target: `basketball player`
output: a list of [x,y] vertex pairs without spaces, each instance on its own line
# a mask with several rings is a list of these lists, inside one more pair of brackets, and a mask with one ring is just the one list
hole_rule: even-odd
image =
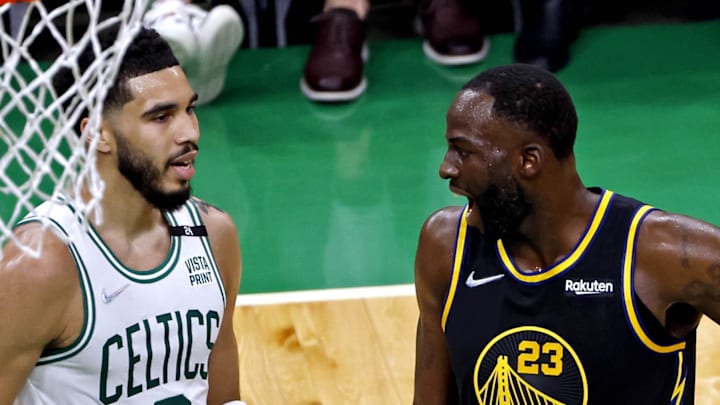
[[[90,135],[97,138],[97,169],[106,186],[102,203],[103,221],[84,230],[74,219],[71,206],[42,204],[36,211],[48,214],[54,223],[53,232],[42,232],[33,212],[16,227],[16,237],[31,245],[43,239],[42,255],[36,260],[24,254],[11,242],[4,247],[4,259],[0,264],[0,326],[0,404],[34,404],[240,404],[237,348],[233,328],[233,311],[241,274],[241,258],[236,227],[228,214],[192,196],[190,186],[198,153],[199,128],[194,109],[197,98],[166,42],[154,30],[142,29],[125,54],[114,86],[108,92],[100,128],[90,128]],[[54,81],[60,95],[72,78],[70,70],[58,74]],[[116,37],[112,28],[100,34],[101,45],[106,46]],[[84,67],[90,63],[93,54],[86,52],[79,63]],[[83,130],[88,124],[87,116],[78,123]],[[70,237],[67,244],[58,235]]]
[[534,66],[517,64],[489,69],[468,82],[456,96],[447,113],[447,151],[440,167],[440,176],[449,181],[450,190],[468,198],[467,206],[443,208],[430,216],[422,227],[417,251],[415,281],[419,310],[415,380],[415,404],[498,404],[503,403],[621,405],[692,404],[694,399],[695,330],[703,314],[718,322],[720,317],[720,229],[699,220],[665,212],[605,189],[585,187],[577,171],[573,147],[578,123],[574,105],[565,88],[553,75]]

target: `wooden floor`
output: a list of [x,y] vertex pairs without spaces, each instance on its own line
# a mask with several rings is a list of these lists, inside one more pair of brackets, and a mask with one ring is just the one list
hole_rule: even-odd
[[[414,296],[345,299],[313,302],[252,305],[240,302],[235,313],[236,329],[239,347],[243,399],[250,405],[344,405],[387,405],[412,403],[412,393],[416,320],[418,312]],[[720,403],[720,347],[720,327],[709,320],[701,322],[698,337],[698,377],[696,387],[696,405]]]

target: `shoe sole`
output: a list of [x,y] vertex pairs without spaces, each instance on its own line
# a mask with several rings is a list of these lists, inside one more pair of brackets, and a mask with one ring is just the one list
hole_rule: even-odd
[[358,85],[354,88],[349,90],[333,92],[325,91],[317,91],[312,89],[306,82],[304,76],[300,82],[300,87],[303,94],[309,99],[316,102],[340,102],[353,100],[361,96],[365,91],[367,87],[367,81],[365,77],[363,77]]
[[[300,87],[303,94],[309,99],[316,102],[344,102],[353,100],[361,96],[365,91],[367,87],[367,79],[363,77],[358,85],[352,89],[344,91],[338,91],[334,92],[313,90],[308,84],[303,76],[300,82]],[[364,63],[368,62],[370,55],[369,48],[366,42],[364,43],[361,52],[361,56]]]
[[200,51],[198,60],[199,66],[196,88],[199,96],[198,104],[205,104],[216,98],[222,90],[225,82],[228,64],[238,49],[244,35],[244,31],[241,19],[231,6],[219,5],[210,10],[202,25],[202,30],[197,37]]
[[490,46],[490,42],[488,38],[484,38],[482,48],[477,52],[471,54],[461,55],[448,55],[437,52],[426,39],[424,42],[422,47],[425,54],[428,58],[439,64],[449,66],[457,66],[478,63],[485,59],[489,52]]

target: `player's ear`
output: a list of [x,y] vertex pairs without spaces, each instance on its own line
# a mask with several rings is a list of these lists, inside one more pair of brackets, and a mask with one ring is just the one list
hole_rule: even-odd
[[[100,128],[96,131],[91,130],[88,134],[86,142],[89,144],[96,138],[97,138],[96,148],[97,152],[103,153],[107,153],[112,150],[111,145],[111,135],[112,131],[110,125],[106,120],[102,120]],[[89,122],[89,118],[87,116],[81,120],[80,125],[81,134],[85,130]]]
[[546,151],[539,143],[528,143],[523,146],[520,155],[520,166],[519,170],[521,175],[528,178],[535,177],[540,171],[543,164]]

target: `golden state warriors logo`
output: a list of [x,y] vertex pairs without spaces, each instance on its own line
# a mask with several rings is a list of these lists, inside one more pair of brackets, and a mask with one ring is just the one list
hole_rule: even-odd
[[549,330],[533,326],[523,326],[503,332],[490,341],[480,354],[475,365],[474,378],[476,396],[480,405],[525,405],[548,404],[587,405],[587,381],[584,369],[573,348],[557,334]]

